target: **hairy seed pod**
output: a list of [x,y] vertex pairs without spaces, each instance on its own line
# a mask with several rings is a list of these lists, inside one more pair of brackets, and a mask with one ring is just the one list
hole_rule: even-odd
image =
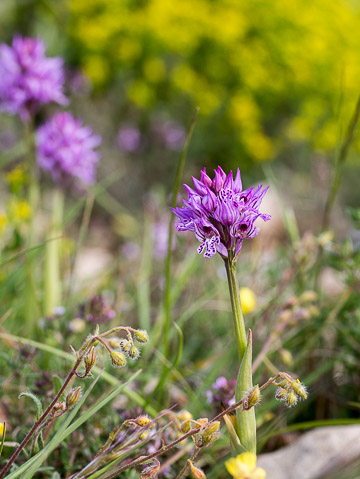
[[307,391],[304,385],[298,380],[292,383],[291,384],[291,385],[296,394],[302,398],[303,399],[307,399],[308,396]]
[[275,398],[278,400],[285,400],[286,396],[287,396],[288,392],[286,389],[280,387],[276,389]]
[[130,341],[126,339],[123,339],[119,341],[120,348],[123,352],[127,354],[129,351],[131,347],[131,343]]
[[260,389],[258,385],[255,385],[254,387],[249,390],[247,394],[248,406],[249,409],[253,407],[258,404],[261,398],[261,396]]
[[187,433],[192,429],[192,426],[190,420],[186,420],[184,421],[183,421],[180,428],[182,433],[186,434]]
[[298,401],[298,397],[295,392],[291,389],[288,393],[285,399],[285,405],[288,407],[292,407],[296,405]]
[[126,364],[126,358],[124,354],[120,352],[115,351],[111,351],[110,356],[111,362],[114,367],[124,367]]
[[135,345],[131,345],[130,350],[129,348],[128,355],[129,357],[134,360],[138,359],[140,355],[140,351],[139,350]]
[[134,333],[134,339],[139,343],[145,344],[149,342],[149,336],[146,330],[136,330]]
[[89,373],[90,369],[91,370],[95,363],[97,358],[96,355],[96,351],[94,346],[92,346],[89,352],[84,361],[86,373]]
[[66,409],[68,409],[72,407],[77,403],[80,398],[81,394],[81,387],[77,387],[69,391],[69,392],[66,397]]

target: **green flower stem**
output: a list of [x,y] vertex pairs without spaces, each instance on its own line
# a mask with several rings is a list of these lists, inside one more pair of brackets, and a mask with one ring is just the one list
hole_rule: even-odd
[[225,266],[227,274],[228,283],[233,315],[234,324],[235,332],[240,363],[241,363],[247,346],[247,342],[244,319],[241,306],[238,283],[236,275],[236,263],[233,262],[230,256],[230,251],[229,253],[229,257],[225,259]]
[[[236,275],[236,263],[232,257],[231,251],[229,251],[229,256],[225,260],[225,266],[227,274],[229,290],[233,314],[234,326],[240,364],[235,393],[236,401],[243,397],[244,393],[252,388],[252,340],[251,331],[249,331],[249,340],[247,340],[244,320],[241,306],[238,282]],[[253,408],[247,411],[241,411],[237,410],[237,432],[241,445],[246,448],[249,452],[256,454],[256,432],[255,409]]]
[[[28,193],[28,200],[32,215],[29,227],[26,245],[27,249],[33,248],[37,241],[36,235],[37,231],[36,222],[40,196],[39,192],[38,175],[36,160],[35,131],[33,121],[29,120],[25,125],[26,140],[28,152],[27,161],[30,178]],[[33,252],[26,255],[27,267],[27,279],[25,287],[25,302],[24,306],[25,328],[27,332],[33,333],[36,328],[37,317],[41,314],[37,300],[36,293],[36,276],[35,271],[36,263]]]
[[60,237],[62,233],[62,226],[64,202],[64,197],[63,193],[60,189],[55,188],[53,195],[52,215],[50,228],[48,236],[49,241],[46,243],[45,252],[45,282],[44,287],[45,291],[44,300],[44,313],[47,317],[53,315],[56,307],[61,305],[62,293],[60,273]]

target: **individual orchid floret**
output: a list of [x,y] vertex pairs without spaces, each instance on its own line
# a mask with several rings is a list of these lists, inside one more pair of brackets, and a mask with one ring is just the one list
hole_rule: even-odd
[[40,105],[55,102],[62,105],[68,104],[63,92],[64,75],[63,66],[63,61],[60,57],[46,58],[45,53],[46,47],[40,38],[24,38],[20,36],[14,36],[11,47],[5,44],[0,45],[0,108],[11,114],[18,114],[23,121],[27,121],[38,109]]
[[83,184],[88,185],[94,183],[95,177],[96,167],[100,157],[98,152],[94,150],[101,142],[101,137],[94,134],[91,128],[84,126],[80,119],[76,119],[69,113],[61,112],[56,114],[44,125],[37,130],[37,159],[39,167],[50,173],[54,181],[61,185],[65,186],[74,180],[80,180]]
[[176,226],[179,231],[189,231],[194,232],[196,237],[201,244],[198,248],[198,253],[210,258],[218,252],[223,258],[231,257],[236,260],[241,248],[243,240],[247,238],[252,238],[259,233],[259,228],[255,224],[257,217],[267,222],[271,216],[259,212],[260,204],[268,188],[263,188],[262,185],[254,186],[246,190],[242,189],[240,170],[238,169],[234,180],[232,170],[227,176],[220,166],[215,171],[215,176],[213,180],[207,175],[205,167],[201,172],[200,180],[193,178],[194,188],[184,185],[188,195],[183,207],[171,208],[179,220]]

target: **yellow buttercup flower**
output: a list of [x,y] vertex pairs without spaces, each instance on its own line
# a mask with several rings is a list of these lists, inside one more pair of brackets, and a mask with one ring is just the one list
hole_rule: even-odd
[[247,287],[241,287],[240,290],[239,295],[240,293],[240,298],[243,314],[246,314],[251,312],[255,309],[257,304],[256,300],[256,296],[254,292],[254,291]]
[[259,467],[256,467],[256,455],[249,452],[239,454],[236,458],[232,458],[225,462],[226,470],[232,475],[234,479],[263,479],[267,476],[265,470]]
[[0,422],[0,437],[1,439],[3,435],[5,430],[5,424],[4,422]]

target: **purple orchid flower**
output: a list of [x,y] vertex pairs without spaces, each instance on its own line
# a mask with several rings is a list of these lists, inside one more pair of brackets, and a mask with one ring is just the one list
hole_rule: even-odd
[[63,60],[59,57],[49,58],[45,57],[45,46],[41,39],[35,38],[23,38],[19,36],[14,36],[11,47],[5,44],[0,44],[0,108],[11,114],[18,114],[23,121],[27,121],[38,109],[41,104],[45,104],[53,101],[64,106],[68,102],[63,93],[64,74],[63,67]]
[[201,172],[200,180],[193,178],[194,188],[184,185],[188,195],[187,199],[183,200],[184,206],[171,209],[179,220],[176,226],[179,231],[192,231],[201,244],[198,248],[198,253],[210,258],[218,252],[224,259],[230,255],[236,260],[242,246],[243,240],[247,238],[252,238],[259,233],[259,229],[254,223],[258,217],[267,222],[271,215],[260,213],[259,208],[268,187],[264,188],[259,184],[257,188],[253,187],[243,191],[240,170],[238,169],[234,180],[232,170],[227,176],[220,166],[215,171],[215,176],[213,180],[207,175],[205,167]]

